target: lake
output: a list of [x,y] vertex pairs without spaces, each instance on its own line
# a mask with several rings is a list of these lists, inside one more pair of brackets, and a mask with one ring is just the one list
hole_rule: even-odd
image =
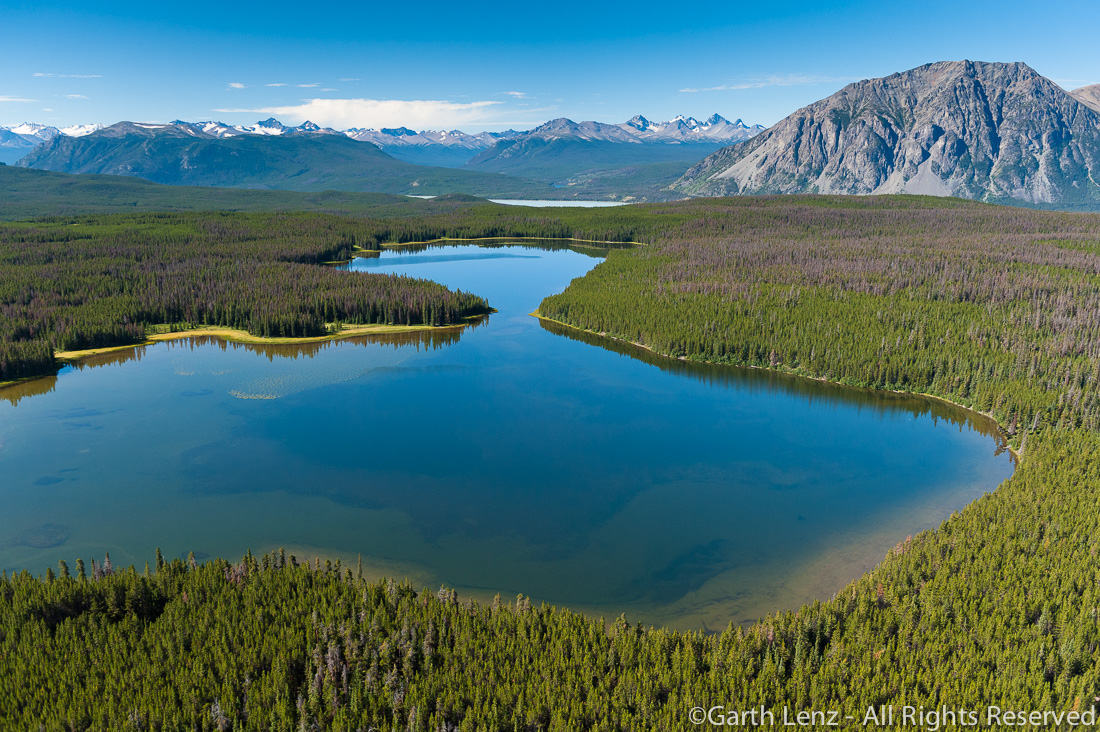
[[300,559],[331,556],[353,566],[361,554],[366,574],[410,579],[417,588],[445,585],[481,598],[524,595],[596,615],[713,631],[837,592],[909,535],[933,526],[1012,474],[1013,461],[989,420],[936,401],[834,386],[757,370],[690,364],[537,320],[529,315],[545,295],[557,292],[601,262],[598,252],[513,245],[388,250],[379,257],[354,260],[348,269],[412,274],[483,295],[499,312],[465,328],[297,346],[256,346],[193,338],[110,353],[45,379],[0,391],[0,568],[43,572],[59,560],[111,556],[113,564],[144,566],[159,545],[166,556],[230,557],[284,547]]

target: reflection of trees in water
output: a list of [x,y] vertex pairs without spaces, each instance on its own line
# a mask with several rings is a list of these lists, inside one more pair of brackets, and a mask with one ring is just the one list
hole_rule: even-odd
[[[270,362],[279,359],[312,358],[326,349],[345,344],[360,346],[387,345],[397,349],[410,346],[420,350],[438,350],[457,343],[465,330],[479,327],[487,323],[488,316],[483,316],[462,325],[435,329],[356,336],[339,339],[311,342],[270,344],[262,343],[239,343],[208,335],[186,337],[159,342],[166,347],[189,349],[214,346],[224,351],[241,349],[267,357]],[[72,363],[72,367],[78,370],[121,364],[141,360],[146,354],[147,349],[154,346],[143,345],[88,356]],[[53,391],[57,383],[57,375],[0,387],[0,397],[15,406],[24,398]]]
[[267,344],[263,343],[242,343],[224,340],[215,336],[195,336],[166,342],[173,347],[195,348],[214,345],[224,351],[243,349],[249,352],[265,356],[272,361],[278,358],[283,359],[312,358],[326,349],[347,344],[362,346],[373,345],[389,345],[396,349],[411,346],[419,350],[438,350],[456,343],[460,340],[462,332],[468,328],[476,328],[486,322],[486,318],[481,318],[466,325],[430,330],[412,331],[348,337],[334,340],[312,342]]
[[10,402],[14,407],[23,399],[36,395],[50,393],[55,389],[57,382],[57,376],[49,376],[28,381],[17,383],[0,388],[0,398]]
[[1002,454],[1007,448],[1005,437],[994,420],[972,411],[938,399],[910,394],[840,385],[763,369],[682,360],[659,355],[640,346],[540,319],[541,326],[548,332],[630,357],[667,372],[692,378],[712,386],[735,387],[752,393],[778,392],[800,396],[809,402],[828,405],[851,405],[860,410],[869,409],[877,418],[902,409],[917,418],[930,416],[934,423],[945,419],[949,424],[968,428],[994,440],[997,446],[996,455]]

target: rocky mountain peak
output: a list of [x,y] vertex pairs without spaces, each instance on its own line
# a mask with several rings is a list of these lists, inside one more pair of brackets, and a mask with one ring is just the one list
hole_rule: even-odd
[[852,83],[833,95],[800,110],[749,141],[717,152],[689,170],[674,187],[698,195],[811,192],[852,194],[915,193],[1046,204],[1100,196],[1100,116],[1023,63],[937,62],[885,77]]

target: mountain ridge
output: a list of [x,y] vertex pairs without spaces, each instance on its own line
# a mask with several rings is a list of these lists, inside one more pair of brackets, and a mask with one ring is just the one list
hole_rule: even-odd
[[1100,205],[1100,114],[1023,63],[937,62],[885,77],[853,83],[832,95],[799,110],[751,140],[720,150],[689,169],[672,189],[691,195],[728,195],[784,193],[834,193],[841,194],[912,193],[1033,204]]
[[166,129],[171,127],[188,132],[196,137],[208,135],[218,138],[229,138],[243,135],[276,136],[315,134],[342,135],[358,141],[372,143],[398,159],[417,164],[462,167],[469,159],[503,141],[531,136],[603,139],[625,142],[665,143],[733,141],[747,138],[765,129],[761,125],[747,126],[739,119],[732,124],[716,113],[703,122],[687,117],[680,116],[666,122],[654,123],[638,114],[628,122],[616,124],[587,121],[577,123],[565,118],[551,120],[528,131],[511,130],[471,134],[458,130],[414,130],[404,126],[395,128],[351,128],[340,130],[320,126],[308,121],[295,127],[285,125],[273,117],[250,125],[233,125],[211,120],[192,122],[178,119],[169,123],[119,122],[112,125],[82,125],[60,128],[34,123],[26,123],[10,128],[0,127],[0,162],[14,163],[26,153],[60,135],[79,137],[123,124],[146,129]]
[[[503,197],[571,198],[576,196],[639,200],[668,200],[668,188],[686,169],[730,140],[757,133],[758,127],[730,123],[715,113],[703,123],[687,116],[655,124],[638,115],[629,123],[613,124],[558,118],[525,132],[467,134],[460,131],[416,131],[406,127],[338,131],[308,122],[290,128],[272,117],[248,126],[233,126],[214,121],[156,123],[123,121],[78,137],[56,134],[18,160],[17,165],[65,173],[131,175],[170,185],[193,185],[314,191],[326,188],[411,194],[467,193]],[[445,180],[453,188],[440,188]]]
[[192,124],[157,124],[121,122],[80,138],[58,135],[17,162],[19,166],[68,173],[134,176],[162,184],[307,191],[335,190],[429,195],[459,192],[498,197],[539,197],[554,192],[549,186],[513,176],[416,165],[397,160],[372,144],[364,144],[338,134],[325,134],[306,129],[300,133],[248,134],[219,137]]
[[1100,112],[1100,84],[1096,84],[1084,87],[1070,91],[1069,94],[1082,103],[1095,111]]

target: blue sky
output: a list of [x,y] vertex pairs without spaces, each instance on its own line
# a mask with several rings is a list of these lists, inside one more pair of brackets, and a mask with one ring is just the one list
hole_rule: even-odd
[[177,4],[142,2],[88,3],[71,6],[7,1],[2,12],[6,29],[0,48],[0,125],[37,121],[57,125],[120,121],[218,120],[247,124],[272,115],[295,125],[307,119],[328,126],[488,129],[527,128],[553,117],[619,122],[639,113],[658,121],[682,114],[702,117],[714,113],[767,125],[853,81],[888,74],[937,60],[1023,61],[1068,89],[1100,82],[1100,4],[1094,0],[1043,4],[1009,1],[891,3],[867,1],[759,3],[706,2],[468,3],[274,3]]

